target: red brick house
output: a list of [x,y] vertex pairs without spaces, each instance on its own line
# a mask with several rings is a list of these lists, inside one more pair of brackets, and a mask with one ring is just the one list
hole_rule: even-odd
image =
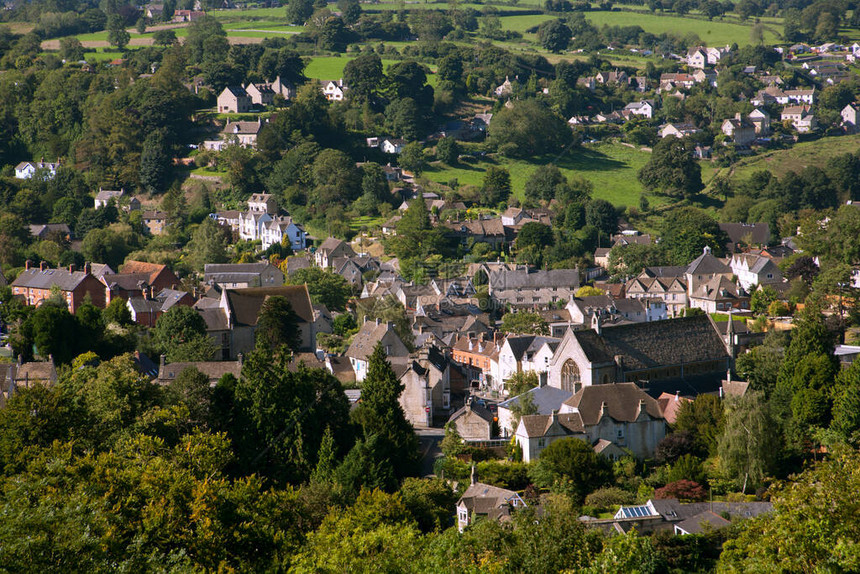
[[179,287],[180,281],[172,271],[164,265],[131,260],[125,263],[117,274],[106,274],[100,278],[106,290],[106,304],[118,297],[126,301],[134,297],[147,297],[151,299],[158,293],[165,289],[175,289]]
[[96,277],[92,275],[90,265],[86,264],[82,271],[77,271],[73,264],[69,268],[55,269],[48,268],[46,263],[42,262],[39,267],[33,267],[27,260],[24,271],[11,284],[13,294],[22,297],[28,305],[38,306],[46,299],[50,298],[55,287],[59,290],[66,302],[70,312],[75,313],[88,294],[95,306],[102,308],[106,307],[105,296],[105,287]]

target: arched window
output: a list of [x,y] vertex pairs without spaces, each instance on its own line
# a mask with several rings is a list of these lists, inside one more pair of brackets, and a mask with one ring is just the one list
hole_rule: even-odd
[[561,375],[561,389],[574,393],[578,392],[581,388],[581,377],[579,367],[572,359],[568,359],[562,366]]

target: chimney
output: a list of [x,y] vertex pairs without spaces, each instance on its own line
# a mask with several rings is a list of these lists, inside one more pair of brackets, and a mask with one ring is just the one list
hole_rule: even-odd
[[84,266],[83,270],[86,275],[90,275],[91,273],[91,264],[88,262],[87,261],[84,265]]
[[25,262],[25,270],[29,270],[30,268],[31,262],[28,258]]
[[675,400],[675,402],[678,402],[679,400],[679,391],[676,391]]
[[74,273],[76,270],[76,266],[73,262],[72,264],[70,264],[68,268],[69,272],[70,273]]
[[243,362],[244,358],[243,353],[239,353],[237,356],[237,360],[241,368],[242,365],[243,367]]
[[468,350],[471,351],[473,350],[473,343],[472,339],[469,339],[468,344]]
[[40,271],[44,271],[47,267],[47,265],[45,261],[40,261],[39,267],[40,269]]
[[740,114],[739,112],[735,114],[735,119],[739,121],[741,120],[741,112]]
[[376,327],[377,326],[381,325],[380,324],[380,319],[377,317],[375,320]]
[[163,354],[161,354],[160,357],[160,366],[162,369],[165,365],[166,360],[166,356]]
[[608,406],[607,404],[604,400],[601,404],[600,414],[600,418],[605,417],[603,416],[608,416]]
[[476,484],[477,480],[476,473],[476,466],[472,463],[471,469],[471,473],[470,477],[472,485]]

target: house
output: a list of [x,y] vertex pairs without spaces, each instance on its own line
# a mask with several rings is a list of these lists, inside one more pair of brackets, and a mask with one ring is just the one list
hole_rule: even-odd
[[783,282],[783,273],[771,258],[751,254],[739,253],[733,255],[730,262],[730,266],[740,285],[744,290],[749,291],[758,285],[777,283]]
[[662,300],[665,306],[667,316],[676,317],[687,307],[687,286],[683,275],[664,277],[649,277],[643,273],[639,276],[628,281],[625,286],[625,297],[629,299],[637,299],[651,301],[658,299]]
[[857,121],[858,113],[857,109],[854,104],[848,104],[841,110],[840,114],[842,118],[843,127],[844,126],[853,130],[857,128]]
[[501,388],[501,381],[495,381],[492,376],[492,360],[497,360],[501,347],[504,342],[504,337],[485,338],[485,332],[478,332],[477,336],[473,335],[458,336],[451,348],[452,360],[460,365],[472,387],[481,388]]
[[709,281],[716,276],[721,276],[727,279],[731,279],[732,271],[724,262],[712,255],[711,249],[708,245],[703,248],[703,253],[691,262],[684,271],[689,296],[702,284]]
[[781,115],[782,122],[789,122],[796,129],[798,133],[807,133],[817,128],[817,119],[809,105],[805,105],[788,106],[783,109]]
[[404,358],[409,356],[409,351],[396,331],[392,322],[380,322],[378,319],[374,321],[365,321],[354,337],[346,353],[355,374],[356,382],[362,382],[367,375],[369,360],[377,344],[381,344],[387,356]]
[[332,268],[334,259],[345,257],[355,257],[355,253],[348,243],[332,237],[328,237],[317,249],[314,253],[314,259],[317,266],[324,268]]
[[[666,435],[666,423],[658,403],[634,383],[617,383],[584,387],[563,403],[560,411],[547,415],[528,415],[521,417],[514,438],[523,451],[523,462],[537,460],[544,449],[557,440],[565,438],[578,438],[594,446],[600,441],[605,441],[630,452],[638,459],[652,458],[658,444]],[[607,445],[601,444],[601,450],[606,450]]]
[[15,177],[18,179],[29,179],[38,173],[42,174],[45,179],[53,179],[60,164],[58,163],[44,162],[43,160],[38,162],[20,162],[15,168]]
[[291,100],[295,94],[295,86],[288,82],[284,82],[278,75],[271,85],[271,88],[275,95],[279,95],[285,99],[283,100]]
[[562,301],[569,301],[579,287],[579,274],[577,269],[538,270],[519,269],[515,270],[500,269],[489,273],[488,290],[489,295],[500,305],[509,304],[516,307],[539,307]]
[[198,20],[204,16],[205,16],[205,12],[197,10],[192,10],[180,9],[174,11],[174,13],[172,21],[175,23],[192,22]]
[[690,377],[723,375],[732,363],[726,348],[710,317],[700,315],[655,322],[631,323],[604,327],[598,320],[594,328],[580,331],[568,330],[562,339],[549,365],[548,384],[574,393],[586,386],[618,382],[682,380]]
[[698,534],[727,526],[729,522],[725,517],[735,521],[753,518],[773,511],[773,505],[769,502],[726,502],[716,501],[692,503],[682,503],[677,499],[649,499],[645,504],[630,506],[621,506],[612,519],[589,521],[589,526],[605,528],[607,532],[628,532],[635,528],[639,533],[648,534],[657,531],[670,531],[677,535]]
[[702,131],[692,124],[688,123],[669,123],[662,126],[658,132],[661,138],[665,138],[671,136],[678,138],[682,138],[694,135],[699,133]]
[[771,131],[771,119],[769,113],[759,108],[755,108],[748,116],[749,120],[755,125],[755,134],[762,137],[769,135]]
[[251,212],[264,213],[273,215],[278,213],[278,206],[276,198],[273,195],[264,193],[253,193],[247,201],[247,210]]
[[299,351],[312,351],[316,345],[315,315],[306,285],[290,286],[266,286],[237,289],[221,289],[214,304],[210,298],[204,306],[200,303],[208,298],[201,299],[194,305],[207,324],[207,332],[220,350],[222,360],[234,359],[240,354],[247,353],[254,349],[257,324],[261,309],[268,298],[276,296],[287,298],[297,318],[299,345]]
[[528,506],[516,492],[475,481],[474,466],[471,483],[456,504],[458,528],[460,532],[472,524],[479,518],[486,518],[492,520],[499,520],[504,517],[509,517],[512,510]]
[[249,241],[261,240],[264,227],[273,219],[272,215],[265,212],[257,211],[247,211],[239,214],[239,238]]
[[603,324],[627,322],[643,322],[663,320],[667,318],[667,305],[661,298],[634,297],[621,299],[615,299],[605,295],[597,295],[571,299],[566,308],[570,312],[571,321],[575,324],[590,326],[598,317]]
[[428,427],[433,425],[434,419],[441,416],[447,418],[451,408],[451,386],[449,361],[437,347],[422,347],[415,356],[409,356],[405,363],[398,357],[392,359],[392,366],[403,386],[399,401],[407,420],[416,427]]
[[30,234],[33,237],[40,240],[48,239],[52,238],[67,241],[71,239],[72,234],[68,225],[63,223],[57,224],[37,224],[29,226]]
[[145,8],[145,15],[149,20],[156,21],[161,20],[163,13],[163,4],[148,4]]
[[[490,369],[494,387],[499,391],[504,391],[502,385],[516,373],[525,371],[546,372],[546,367],[558,341],[552,338],[535,335],[517,335],[509,334],[500,345],[498,354],[490,358]],[[545,350],[546,362],[540,361],[535,365],[534,357],[547,343],[554,343],[553,347],[547,347],[550,351]]]
[[336,80],[325,81],[322,83],[323,87],[323,93],[328,101],[340,101],[344,100],[347,88],[342,79]]
[[678,413],[682,405],[688,403],[692,403],[692,398],[680,396],[680,392],[672,393],[663,392],[657,397],[657,401],[660,407],[662,413],[667,423],[671,425],[676,422]]
[[655,108],[653,100],[641,100],[638,102],[633,102],[626,105],[622,112],[623,113],[627,113],[631,115],[636,115],[651,119]]
[[660,81],[661,91],[671,91],[663,88],[669,88],[673,89],[677,87],[688,89],[692,88],[696,84],[696,80],[692,75],[685,73],[663,73],[660,77]]
[[756,138],[756,126],[750,119],[742,117],[742,114],[737,113],[734,118],[727,118],[722,124],[721,129],[723,133],[733,141],[736,145],[744,147],[749,146]]
[[216,284],[225,289],[241,289],[255,287],[263,287],[280,286],[284,284],[285,276],[281,270],[267,261],[254,263],[236,264],[204,264],[204,284]]
[[167,231],[168,221],[168,215],[166,212],[155,210],[142,211],[142,221],[147,232],[151,235],[162,235]]
[[133,323],[150,327],[154,327],[159,317],[176,305],[194,306],[195,300],[192,295],[184,291],[169,289],[164,289],[153,296],[144,291],[142,295],[128,297],[125,304],[129,310]]
[[750,295],[730,279],[722,275],[715,275],[706,282],[697,284],[695,288],[689,295],[689,303],[691,308],[699,308],[707,313],[728,312],[734,310],[740,310],[749,309]]
[[487,441],[493,437],[492,430],[494,419],[494,415],[490,410],[469,398],[465,406],[453,413],[447,422],[454,427],[461,438],[466,442]]
[[214,387],[223,376],[229,374],[236,378],[237,380],[241,378],[241,374],[243,363],[241,354],[236,361],[207,361],[166,363],[164,355],[161,355],[157,378],[154,380],[158,384],[164,386],[168,385],[185,370],[190,368],[198,371],[206,376],[209,381],[210,387]]
[[488,244],[494,249],[499,249],[510,243],[506,229],[502,222],[501,218],[490,218],[459,222],[446,222],[446,227],[450,230],[449,235],[460,240],[463,245],[467,245],[470,241],[474,243],[479,242]]
[[689,67],[701,69],[705,68],[708,63],[708,56],[704,48],[699,48],[687,53],[686,62]]
[[691,74],[695,81],[700,84],[704,84],[713,87],[717,87],[717,74],[715,71],[706,69],[697,69]]
[[595,81],[600,84],[607,85],[621,85],[626,86],[629,82],[629,78],[625,71],[612,70],[614,71],[604,71],[598,72],[595,77]]
[[263,224],[261,237],[262,243],[261,247],[264,251],[271,246],[277,244],[282,244],[285,239],[289,242],[290,248],[294,251],[299,251],[307,248],[307,239],[308,235],[301,224],[296,223],[290,216],[274,216],[271,220]]
[[98,277],[106,289],[106,305],[115,298],[126,300],[133,297],[143,297],[154,298],[155,293],[165,290],[172,290],[179,287],[180,281],[172,271],[164,265],[137,261],[128,261],[121,269],[119,273],[108,272]]
[[252,104],[259,106],[268,106],[273,104],[275,92],[270,83],[250,83],[244,88],[251,100]]
[[549,415],[560,410],[562,404],[572,396],[572,392],[547,385],[543,385],[531,389],[525,393],[508,399],[498,404],[498,423],[500,432],[505,437],[512,436],[516,430],[514,423],[513,409],[517,407],[525,395],[529,395],[529,400],[536,410],[535,415]]
[[116,190],[108,190],[100,188],[95,198],[94,203],[96,209],[107,207],[108,204],[112,199],[118,207],[119,200],[125,196],[125,192],[124,189]]
[[220,113],[246,113],[250,111],[252,107],[252,101],[245,89],[240,86],[227,86],[219,95],[217,99],[217,111]]
[[747,246],[761,248],[766,247],[770,240],[771,235],[768,223],[720,223],[719,227],[728,236],[730,241],[727,247],[730,252],[739,251],[741,246]]
[[236,144],[253,148],[256,146],[258,136],[263,126],[262,120],[258,119],[257,121],[228,121],[221,133],[221,140],[225,145]]
[[[141,274],[145,275],[146,280],[149,285],[158,291],[165,289],[175,289],[180,285],[180,281],[176,275],[165,265],[133,260],[127,260],[119,269],[119,274]],[[109,275],[113,273],[109,268],[103,275]]]
[[512,83],[506,75],[505,81],[494,89],[494,93],[496,97],[500,98],[507,97],[512,95],[513,89]]
[[38,306],[45,300],[51,298],[56,290],[59,296],[65,301],[69,311],[74,314],[82,303],[89,297],[93,304],[100,308],[105,308],[105,286],[92,274],[90,265],[86,264],[82,271],[77,271],[74,265],[59,269],[50,269],[43,261],[38,268],[31,267],[29,259],[25,264],[25,270],[18,275],[11,285],[13,295],[21,297],[27,305]]
[[48,360],[23,363],[19,355],[17,362],[9,363],[0,366],[0,409],[4,408],[6,404],[20,388],[31,388],[37,385],[48,387],[52,387],[56,384],[58,377],[53,358],[49,355]]
[[383,153],[392,154],[400,154],[406,144],[405,140],[398,138],[384,138],[380,144],[379,148]]

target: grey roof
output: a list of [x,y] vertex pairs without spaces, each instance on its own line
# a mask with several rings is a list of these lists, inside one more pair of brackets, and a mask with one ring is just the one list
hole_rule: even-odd
[[[723,341],[715,329],[709,315],[701,315],[653,322],[634,323],[603,328],[600,339],[607,358],[613,361],[615,356],[620,356],[624,369],[633,370],[708,361],[723,360],[728,356]],[[595,333],[591,330],[574,333]]]
[[[582,416],[578,413],[566,413],[564,414],[536,415],[527,415],[521,417],[520,422],[528,438],[552,436],[570,436],[585,433],[585,428],[583,423]],[[554,429],[554,423],[559,424]]]
[[518,270],[517,271],[502,270],[490,272],[489,281],[492,290],[505,290],[561,287],[566,288],[577,288],[579,284],[579,272],[575,269],[542,270],[530,272]]
[[188,368],[194,368],[209,378],[211,384],[215,384],[224,374],[233,374],[237,379],[241,376],[242,362],[238,361],[207,361],[205,362],[187,362],[167,363],[159,369],[158,382],[162,384],[168,383],[179,375],[183,371]]
[[676,524],[676,528],[687,534],[699,534],[710,530],[714,530],[728,526],[732,523],[731,522],[709,510]]
[[494,415],[490,410],[477,404],[473,403],[471,404],[467,404],[452,414],[449,418],[449,422],[452,422],[470,412],[475,414],[490,424],[493,422]]
[[240,86],[228,86],[224,89],[229,92],[236,97],[249,97],[245,89]]
[[41,270],[38,268],[33,268],[22,271],[13,282],[12,286],[40,289],[49,289],[56,284],[61,291],[73,291],[89,274],[82,271],[70,272],[67,268],[57,269],[49,269]]
[[233,264],[205,264],[204,269],[204,275],[220,273],[255,273],[259,274],[272,264],[268,262],[255,262],[257,263]]
[[366,321],[361,327],[354,337],[352,342],[349,347],[346,354],[348,357],[365,360],[373,353],[374,348],[390,330],[397,337],[396,332],[390,324],[386,322],[382,322]]
[[530,346],[535,338],[535,335],[522,335],[524,336],[509,335],[506,339],[506,344],[509,345],[516,360],[520,361],[526,351]]
[[652,266],[650,267],[644,267],[643,273],[649,277],[665,278],[666,277],[684,277],[687,268],[683,266]]
[[124,190],[103,190],[101,188],[95,198],[97,200],[103,201],[107,201],[113,198],[118,198],[124,195]]
[[608,416],[619,422],[634,422],[640,413],[640,405],[644,403],[645,410],[653,419],[664,419],[663,415],[658,402],[647,394],[634,383],[615,383],[611,384],[589,385],[584,387],[564,403],[568,406],[577,409],[582,418],[583,424],[589,426],[597,424],[601,420],[602,407],[605,403]]
[[475,482],[469,486],[457,503],[457,506],[464,506],[468,509],[476,514],[489,514],[490,511],[506,504],[511,500],[518,497],[517,493],[513,491],[478,482]]
[[706,247],[702,254],[691,262],[686,271],[687,274],[696,275],[716,274],[725,273],[731,273],[731,269],[727,265],[711,254],[710,249]]
[[164,289],[156,295],[156,299],[161,303],[161,310],[165,312],[190,294],[184,291],[169,289]]
[[159,302],[141,297],[130,297],[127,301],[127,303],[135,314],[148,313],[156,313],[162,308]]
[[[531,395],[532,401],[538,410],[536,414],[547,415],[560,408],[562,404],[572,396],[572,392],[550,386],[543,386],[531,389],[525,393]],[[511,408],[519,403],[520,399],[523,395],[511,398],[499,404],[499,408]]]
[[768,223],[720,223],[719,228],[727,234],[732,243],[742,243],[747,235],[752,235],[752,243],[757,244],[767,244],[770,239],[770,231]]
[[258,287],[239,289],[228,289],[226,294],[235,325],[256,325],[262,305],[269,297],[278,296],[286,298],[300,321],[313,324],[314,316],[312,305],[306,285],[293,286]]
[[664,519],[671,521],[683,521],[710,510],[716,513],[726,512],[734,518],[750,518],[774,511],[771,502],[705,502],[684,504],[676,499],[652,499],[648,501]]
[[50,223],[48,224],[35,224],[29,226],[30,234],[36,237],[41,237],[45,234],[50,233],[60,233],[70,235],[71,231],[68,225],[64,223]]

